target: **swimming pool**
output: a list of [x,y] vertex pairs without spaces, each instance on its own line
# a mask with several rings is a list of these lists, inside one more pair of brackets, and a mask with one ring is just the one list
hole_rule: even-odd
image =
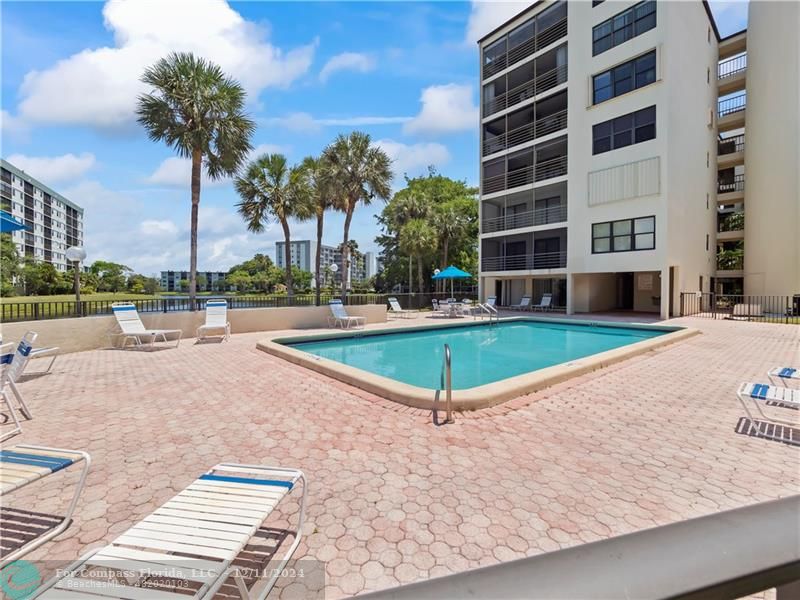
[[458,408],[476,408],[490,405],[533,391],[575,375],[593,370],[697,332],[678,327],[573,321],[545,318],[522,317],[506,319],[491,324],[487,322],[411,327],[402,329],[349,332],[265,340],[257,345],[263,350],[390,399],[414,406],[432,407],[440,387],[445,343],[451,348],[453,398]]

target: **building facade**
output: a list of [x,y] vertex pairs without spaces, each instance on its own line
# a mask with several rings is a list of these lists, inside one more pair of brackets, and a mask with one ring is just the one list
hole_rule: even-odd
[[[291,264],[304,271],[310,272],[317,279],[315,268],[316,252],[317,246],[316,242],[309,240],[297,240],[291,242],[290,255]],[[341,269],[342,257],[341,252],[338,247],[322,245],[321,262],[322,277],[330,279],[330,281],[323,281],[323,285],[341,285],[341,271],[333,272],[329,269],[334,264]],[[363,254],[357,251],[350,253],[350,283],[360,283],[372,276],[367,274],[369,269],[367,257],[370,253]],[[277,241],[275,263],[280,269],[285,269],[286,259],[285,242]]]
[[[767,80],[759,83],[760,114],[787,113],[795,135],[779,136],[786,151],[781,163],[794,161],[795,169],[781,167],[782,175],[770,179],[763,191],[780,191],[763,201],[773,214],[787,209],[794,216],[784,233],[793,240],[781,250],[750,258],[745,250],[741,273],[730,270],[737,252],[726,247],[738,235],[751,237],[750,226],[739,234],[727,231],[742,219],[728,215],[742,211],[744,153],[732,163],[722,152],[737,141],[725,140],[744,126],[746,98],[737,97],[746,79],[749,98],[752,63],[747,67],[746,47],[732,37],[720,40],[708,6],[703,2],[570,2],[545,0],[536,3],[480,41],[482,97],[481,120],[480,284],[482,297],[497,296],[499,304],[515,304],[525,294],[537,302],[543,293],[552,292],[554,303],[570,313],[615,310],[658,312],[664,317],[678,313],[680,291],[715,291],[738,275],[754,293],[787,294],[800,288],[798,278],[797,93],[797,35],[790,25],[780,28],[763,50],[765,80],[778,65],[780,49],[793,44],[795,51],[785,79],[786,95],[776,100]],[[750,3],[751,30],[737,35],[752,40],[754,27],[771,36],[775,18],[797,25],[797,3],[789,3],[782,16],[754,17],[754,13],[771,13],[780,3]],[[756,285],[747,268],[769,271],[772,260],[787,263],[794,252],[794,275],[779,285]],[[752,233],[753,243],[770,228],[766,222]]]
[[0,208],[7,211],[27,226],[26,230],[12,232],[12,238],[17,247],[20,256],[50,263],[59,271],[66,271],[69,266],[65,256],[66,249],[72,246],[84,246],[84,209],[5,160],[0,159]]
[[[198,282],[197,291],[225,291],[227,272],[207,272],[197,271]],[[174,292],[188,291],[188,287],[184,289],[180,282],[184,281],[188,282],[190,278],[190,271],[161,271],[160,278],[160,286],[163,291]]]

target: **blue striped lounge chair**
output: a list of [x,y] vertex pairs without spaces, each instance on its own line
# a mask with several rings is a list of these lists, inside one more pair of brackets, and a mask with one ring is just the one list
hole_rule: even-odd
[[789,420],[766,414],[762,406],[768,402],[779,408],[783,407],[789,409],[800,410],[800,389],[795,389],[772,385],[756,383],[743,383],[737,391],[737,395],[751,422],[756,421],[748,406],[754,405],[763,421],[792,426],[800,426],[800,420]]
[[[85,485],[86,476],[91,462],[90,456],[86,452],[31,445],[16,445],[0,451],[0,515],[0,568],[27,554],[63,532],[69,527],[78,500]],[[12,493],[26,486],[82,462],[82,471],[70,504],[64,517],[32,512],[13,507],[9,499]]]
[[225,340],[229,340],[230,336],[230,324],[227,319],[227,312],[228,304],[225,299],[209,299],[206,303],[206,319],[205,324],[200,326],[197,330],[196,335],[197,339],[204,339],[205,337],[220,336]]
[[[8,411],[10,420],[14,423],[14,428],[0,435],[0,442],[22,432],[22,427],[16,412],[21,412],[26,419],[31,419],[32,415],[16,382],[23,372],[33,350],[32,344],[36,336],[34,332],[27,332],[19,342],[13,355],[4,355],[4,361],[6,361],[0,374],[0,396]],[[11,396],[16,400],[18,407],[15,407]]]
[[773,384],[779,384],[786,386],[788,381],[793,380],[800,383],[800,369],[788,367],[777,367],[768,371],[768,376]]
[[[181,600],[214,598],[230,577],[239,596],[246,599],[266,597],[299,544],[305,516],[307,490],[305,476],[300,470],[276,467],[224,463],[216,466],[108,545],[93,551],[59,573],[39,590],[36,597],[48,600],[73,600],[95,598]],[[276,506],[301,480],[303,490],[297,527],[292,544],[279,562],[270,561],[265,573],[248,590],[245,570],[234,563]],[[92,573],[92,567],[125,570],[127,577],[121,580],[100,579]],[[167,586],[156,582],[162,572],[170,582]]]
[[112,306],[112,311],[115,316],[121,332],[116,335],[123,337],[123,348],[127,346],[128,341],[132,341],[135,346],[141,347],[148,341],[151,349],[156,342],[168,342],[168,336],[176,338],[175,348],[179,345],[182,335],[182,330],[155,329],[151,330],[146,329],[139,315],[135,304],[131,303],[114,303]]
[[328,319],[329,325],[333,327],[341,327],[342,329],[346,329],[363,327],[366,321],[365,317],[348,315],[341,300],[330,300],[329,305],[331,315]]

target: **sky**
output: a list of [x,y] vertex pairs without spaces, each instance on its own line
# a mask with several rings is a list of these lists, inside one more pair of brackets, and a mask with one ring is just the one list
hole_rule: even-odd
[[[171,51],[191,51],[215,62],[243,85],[248,95],[247,111],[257,124],[253,156],[268,152],[283,152],[293,163],[320,152],[337,134],[363,130],[393,159],[394,191],[403,187],[404,176],[423,175],[430,164],[447,176],[478,185],[478,56],[475,41],[527,6],[530,2],[226,2],[222,0],[110,0],[79,2],[0,1],[1,67],[0,153],[5,158],[85,209],[85,243],[87,262],[112,259],[145,274],[189,268],[189,165],[164,145],[149,141],[134,117],[136,96],[147,89],[138,81],[144,69]],[[234,209],[238,199],[230,180],[204,181],[201,195],[198,264],[200,270],[225,270],[259,252],[274,256],[275,241],[283,239],[280,227],[273,223],[264,233],[250,234]],[[350,232],[363,251],[375,250],[381,202],[357,209]],[[746,27],[746,2],[710,2],[722,36]],[[343,215],[330,212],[326,217],[324,243],[335,245],[342,239]],[[314,222],[292,223],[292,239],[315,239]]]

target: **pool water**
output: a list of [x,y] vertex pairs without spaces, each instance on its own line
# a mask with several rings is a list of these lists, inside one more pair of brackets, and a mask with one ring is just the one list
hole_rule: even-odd
[[450,345],[452,356],[452,389],[466,389],[498,381],[663,335],[673,330],[642,327],[612,327],[599,325],[528,321],[510,321],[496,324],[396,332],[305,342],[292,342],[287,345],[302,351],[418,387],[439,389],[445,343]]

